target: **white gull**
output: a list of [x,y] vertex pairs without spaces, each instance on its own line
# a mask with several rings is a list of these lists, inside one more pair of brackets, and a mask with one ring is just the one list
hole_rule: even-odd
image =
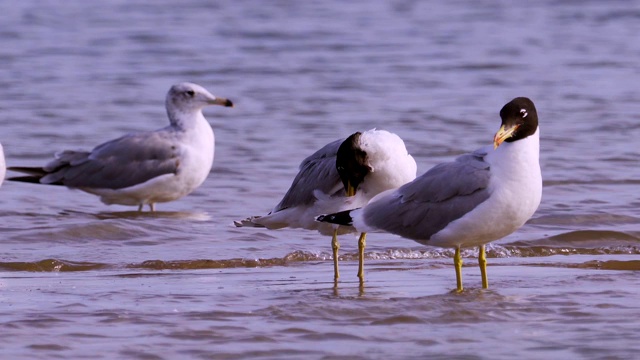
[[[339,245],[337,235],[355,232],[355,228],[348,226],[339,226],[315,221],[315,217],[322,213],[335,212],[362,206],[378,194],[389,189],[394,189],[414,179],[417,171],[415,160],[408,152],[402,139],[397,135],[384,130],[373,129],[363,132],[356,132],[347,138],[333,141],[303,160],[299,167],[299,171],[285,196],[267,216],[256,216],[240,221],[235,221],[236,226],[256,226],[277,229],[286,227],[317,230],[324,235],[332,235],[332,245],[334,265],[334,279],[339,279],[338,260]],[[366,233],[362,233],[358,241],[359,255],[359,265],[358,276],[362,282],[364,278],[363,264]]]
[[43,167],[10,167],[9,170],[26,173],[30,175],[10,178],[8,180],[65,186],[98,195],[103,203],[138,206],[140,212],[144,205],[149,205],[151,211],[155,211],[155,203],[172,201],[187,195],[201,185],[208,175],[212,167],[214,156],[214,134],[212,128],[203,115],[202,110],[207,105],[233,106],[232,102],[224,98],[215,97],[202,87],[192,83],[181,83],[171,87],[166,98],[166,108],[170,123],[167,127],[154,131],[129,134],[102,144],[89,151],[79,151],[67,150],[57,153],[54,159]]
[[502,126],[494,137],[494,145],[482,148],[472,153],[458,157],[454,162],[439,164],[411,182],[395,190],[380,194],[364,207],[317,217],[319,221],[351,226],[362,232],[385,231],[414,240],[422,244],[455,249],[454,262],[456,270],[457,290],[462,292],[461,259],[460,248],[478,246],[483,288],[487,288],[485,244],[508,235],[520,228],[534,213],[540,204],[542,191],[542,181],[539,160],[539,136],[537,111],[532,101],[527,98],[519,97],[506,104],[500,111]]

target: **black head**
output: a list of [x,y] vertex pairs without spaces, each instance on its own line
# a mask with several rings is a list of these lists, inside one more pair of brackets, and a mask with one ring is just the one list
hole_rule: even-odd
[[360,148],[360,142],[361,132],[356,132],[347,138],[340,146],[337,153],[336,164],[337,170],[348,196],[354,196],[357,188],[371,170],[368,164],[368,158],[366,152]]
[[494,143],[495,147],[499,146],[503,141],[508,142],[513,142],[527,137],[534,134],[538,127],[538,118],[535,106],[531,100],[525,97],[519,97],[512,100],[503,107],[500,112],[500,116],[502,120],[502,126],[494,138]]

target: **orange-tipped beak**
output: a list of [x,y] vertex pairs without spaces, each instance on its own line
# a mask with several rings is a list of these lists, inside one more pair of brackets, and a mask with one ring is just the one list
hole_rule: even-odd
[[516,125],[507,129],[506,129],[504,125],[502,125],[494,137],[494,149],[495,149],[507,139],[512,136],[514,132],[518,129],[520,125]]

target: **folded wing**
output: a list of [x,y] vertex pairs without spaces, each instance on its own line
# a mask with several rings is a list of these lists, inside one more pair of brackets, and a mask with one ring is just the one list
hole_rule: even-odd
[[454,162],[445,163],[437,165],[421,176],[390,194],[370,203],[364,208],[363,217],[366,224],[408,238],[416,240],[427,240],[434,234],[441,230],[449,223],[460,218],[490,197],[487,188],[490,177],[490,171],[489,164],[482,159],[487,154],[480,151],[457,158]]
[[121,189],[143,183],[158,176],[166,174],[177,173],[180,167],[179,154],[181,150],[170,138],[169,134],[162,132],[131,134],[105,143],[97,147],[90,152],[66,150],[56,154],[55,159],[41,168],[11,168],[11,170],[27,173],[32,176],[17,177],[10,180],[37,182],[44,184],[50,184],[63,185],[74,188],[96,188]]

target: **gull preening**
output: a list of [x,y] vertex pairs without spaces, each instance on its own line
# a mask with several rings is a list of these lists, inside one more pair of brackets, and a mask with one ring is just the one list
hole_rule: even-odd
[[485,244],[506,236],[520,228],[534,213],[540,204],[542,191],[542,180],[539,162],[539,137],[537,112],[532,100],[519,96],[506,104],[500,111],[502,125],[494,137],[494,144],[459,157],[454,161],[437,165],[413,181],[396,190],[382,194],[360,209],[348,210],[318,217],[318,221],[350,226],[362,232],[381,230],[399,235],[426,245],[455,249],[454,260],[458,292],[463,290],[461,272],[462,263],[460,248],[479,246],[479,261],[483,288],[488,288]]
[[171,87],[166,97],[166,108],[170,125],[155,131],[128,134],[95,147],[92,151],[80,151],[66,150],[55,154],[55,159],[42,167],[10,167],[9,170],[25,173],[29,175],[10,178],[8,180],[54,185],[62,185],[98,195],[103,203],[137,206],[140,212],[146,204],[154,212],[156,203],[173,201],[190,193],[202,184],[210,172],[214,157],[214,134],[212,128],[203,115],[202,109],[209,105],[234,106],[230,100],[213,96],[204,88],[194,83],[181,83]]
[[[235,221],[236,226],[256,226],[271,229],[288,228],[301,228],[318,231],[324,235],[332,235],[332,246],[334,265],[334,279],[339,279],[338,260],[339,244],[337,240],[338,235],[357,231],[352,226],[339,226],[315,221],[316,216],[325,213],[336,212],[363,206],[380,193],[400,186],[416,178],[417,167],[415,160],[408,152],[402,139],[397,135],[384,130],[373,129],[365,132],[356,132],[347,138],[334,141],[326,145],[302,161],[291,186],[282,199],[268,215],[256,216],[240,221]],[[359,255],[359,263],[358,278],[364,279],[363,263],[366,233],[362,232],[358,241]]]

